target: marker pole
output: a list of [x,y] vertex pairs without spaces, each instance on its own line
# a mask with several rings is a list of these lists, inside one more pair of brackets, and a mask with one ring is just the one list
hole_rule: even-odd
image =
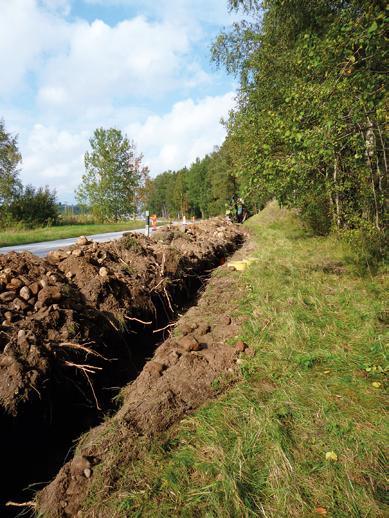
[[145,224],[146,222],[145,229],[145,234],[148,238],[150,234],[150,215],[149,211],[146,211],[145,214]]

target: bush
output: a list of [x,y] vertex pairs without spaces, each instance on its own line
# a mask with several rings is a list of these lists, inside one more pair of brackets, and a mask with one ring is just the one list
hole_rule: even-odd
[[323,195],[313,196],[306,199],[305,204],[301,209],[301,217],[304,223],[317,235],[328,235],[331,229],[331,223],[332,225],[330,208],[328,199]]
[[13,201],[10,205],[8,212],[11,218],[16,222],[23,223],[26,227],[31,228],[37,226],[50,226],[57,223],[59,216],[56,199],[56,195],[55,191],[51,191],[47,186],[38,188],[28,185],[22,191]]
[[350,247],[351,251],[350,261],[354,264],[360,274],[371,273],[376,273],[379,267],[388,257],[389,243],[388,234],[383,231],[379,231],[372,225],[365,221],[361,221],[357,228],[344,230],[340,232],[340,236],[345,240]]

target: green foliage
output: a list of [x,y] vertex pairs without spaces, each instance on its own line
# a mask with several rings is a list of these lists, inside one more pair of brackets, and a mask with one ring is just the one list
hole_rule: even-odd
[[204,159],[200,160],[198,157],[188,170],[186,177],[186,184],[188,192],[188,200],[193,212],[195,216],[205,217],[208,212],[208,208],[210,200],[210,184],[208,172],[211,159],[211,157],[207,155]]
[[[128,233],[130,234],[125,234],[122,239],[122,243],[125,248],[139,254],[140,254],[144,255],[145,251],[143,247],[139,241],[133,236],[135,235]],[[129,269],[128,265],[124,265]]]
[[49,226],[57,224],[59,215],[58,210],[55,191],[51,191],[47,186],[44,188],[34,188],[31,184],[23,188],[19,194],[15,196],[9,207],[9,212],[13,221],[23,223],[25,226],[30,228],[38,226]]
[[0,214],[4,217],[7,207],[11,202],[15,195],[20,192],[21,184],[19,176],[18,166],[21,160],[21,155],[17,146],[17,138],[8,133],[5,128],[4,121],[0,119]]
[[338,230],[349,230],[370,227],[382,236],[385,230],[385,196],[388,186],[388,161],[385,131],[387,100],[385,92],[385,74],[388,52],[385,37],[385,4],[379,1],[355,0],[268,0],[261,2],[230,0],[230,9],[243,9],[250,17],[218,36],[212,50],[214,61],[240,77],[238,107],[229,117],[227,145],[236,149],[229,173],[236,175],[242,195],[259,206],[272,197],[285,205],[299,208],[304,219],[318,234],[325,234],[331,228]]
[[187,215],[204,218],[217,215],[224,214],[226,205],[232,194],[236,193],[237,187],[235,178],[230,172],[229,159],[229,150],[225,144],[221,148],[216,150],[202,159],[197,158],[191,166],[178,171],[169,171],[159,175],[149,183],[147,190],[146,203],[150,211],[165,217],[180,217]]
[[82,178],[82,183],[75,194],[80,204],[88,205],[101,220],[110,220],[117,221],[135,213],[142,199],[142,191],[148,176],[148,169],[142,165],[142,155],[137,155],[134,143],[129,141],[127,137],[122,135],[121,131],[113,128],[107,129],[100,128],[95,130],[93,136],[90,140],[91,151],[85,152],[85,167],[86,171]]
[[146,205],[150,212],[165,217],[181,215],[185,207],[181,205],[180,201],[185,201],[185,187],[182,181],[176,182],[180,176],[185,175],[184,171],[178,172],[168,171],[159,175],[149,183],[146,200],[147,199]]
[[331,215],[329,202],[325,195],[321,196],[317,194],[315,195],[307,195],[301,212],[302,221],[306,223],[309,228],[313,230],[316,235],[328,235],[331,229]]
[[30,228],[37,226],[45,226],[55,224],[58,219],[58,211],[56,201],[56,195],[54,191],[50,191],[48,187],[42,188],[35,188],[30,185],[23,187],[19,177],[19,171],[18,167],[21,161],[21,155],[18,149],[16,137],[10,135],[5,128],[4,121],[0,120],[0,228],[4,228],[18,226]]

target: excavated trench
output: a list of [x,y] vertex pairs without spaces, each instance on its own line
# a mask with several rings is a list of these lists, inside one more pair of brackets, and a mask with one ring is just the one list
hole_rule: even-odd
[[[125,332],[120,338],[126,345],[124,351],[132,353],[120,358],[101,377],[94,380],[94,390],[98,404],[98,408],[92,393],[82,392],[70,382],[64,391],[54,380],[48,399],[22,412],[16,419],[3,412],[0,418],[2,433],[2,463],[7,475],[1,490],[1,505],[9,501],[21,502],[30,500],[35,492],[42,487],[53,477],[68,458],[75,442],[81,434],[100,423],[104,417],[118,408],[114,400],[121,388],[135,379],[155,350],[163,340],[164,332],[152,333],[174,321],[178,313],[182,313],[196,301],[200,289],[208,279],[206,275],[202,280],[191,279],[185,291],[176,294],[174,314],[168,314],[164,305],[160,300],[154,301],[159,316],[152,327],[139,324],[132,329],[130,334]],[[8,505],[3,516],[10,517],[16,516],[21,510]],[[113,336],[112,341],[117,340],[118,336]]]
[[[19,279],[32,288],[45,269],[46,278],[55,277],[47,287],[44,282],[32,309],[23,307],[8,323],[4,320],[0,342],[4,352],[0,354],[1,450],[4,477],[0,498],[1,516],[10,517],[19,515],[20,507],[4,506],[7,501],[22,502],[30,500],[35,492],[45,486],[68,459],[79,436],[98,424],[117,408],[115,397],[124,386],[135,379],[168,332],[168,325],[194,303],[211,270],[217,266],[244,241],[241,229],[215,220],[208,224],[173,236],[161,231],[153,242],[140,238],[126,237],[121,244],[97,245],[86,243],[50,258],[48,262],[28,256],[22,259],[14,253],[7,261],[6,255],[0,261],[0,296],[11,291],[9,275]],[[46,289],[54,291],[61,284],[61,299],[52,292],[43,304],[39,294]],[[11,305],[0,306],[2,318]],[[98,285],[94,286],[96,274],[100,276]],[[100,257],[95,263],[91,256]],[[118,263],[121,271],[115,270]]]

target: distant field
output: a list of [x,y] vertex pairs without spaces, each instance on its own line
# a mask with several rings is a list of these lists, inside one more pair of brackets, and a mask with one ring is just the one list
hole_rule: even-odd
[[100,233],[131,230],[136,228],[140,228],[144,225],[144,221],[136,220],[136,221],[107,224],[87,224],[67,225],[39,228],[28,230],[13,230],[0,232],[0,247],[24,244],[76,237],[83,235],[91,235]]

